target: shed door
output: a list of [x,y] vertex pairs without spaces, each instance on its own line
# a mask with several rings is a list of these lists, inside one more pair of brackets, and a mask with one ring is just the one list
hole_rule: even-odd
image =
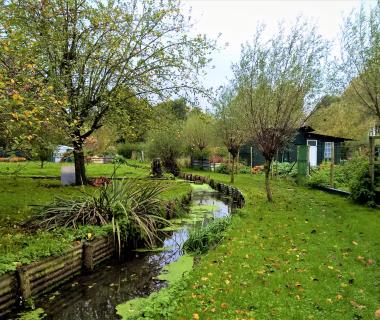
[[307,140],[307,144],[309,149],[309,162],[310,166],[314,166],[313,167],[317,166],[317,140]]

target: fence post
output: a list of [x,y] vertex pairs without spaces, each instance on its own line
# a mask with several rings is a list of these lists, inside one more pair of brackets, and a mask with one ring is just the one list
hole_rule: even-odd
[[94,269],[94,245],[91,243],[85,243],[83,246],[83,266],[86,272],[92,272]]
[[334,174],[335,156],[335,144],[333,141],[332,146],[331,155],[330,172],[330,187],[333,188],[334,188]]
[[308,146],[304,145],[300,145],[298,146],[297,147],[297,166],[298,168],[297,181],[300,185],[301,184],[303,183],[308,173]]
[[374,148],[375,142],[373,137],[371,135],[369,138],[369,152],[370,150],[369,157],[369,166],[371,182],[372,189],[374,190],[375,186],[375,182],[374,167]]
[[30,281],[28,271],[26,268],[18,268],[17,271],[19,282],[20,290],[20,294],[24,302],[25,301],[31,297],[31,292]]
[[252,170],[253,164],[253,148],[251,145],[250,150],[250,170],[251,174],[253,174]]

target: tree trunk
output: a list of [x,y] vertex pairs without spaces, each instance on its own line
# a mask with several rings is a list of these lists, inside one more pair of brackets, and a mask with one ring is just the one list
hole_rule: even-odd
[[265,182],[267,197],[268,202],[273,202],[273,198],[272,193],[270,187],[270,169],[272,160],[270,159],[266,159],[264,165],[265,178]]
[[235,179],[235,161],[236,157],[234,156],[232,156],[232,163],[231,176],[230,183],[234,183]]
[[43,169],[44,164],[44,160],[39,160],[41,161],[40,166],[41,169]]
[[74,154],[75,175],[75,184],[78,185],[82,185],[87,183],[86,175],[85,170],[85,163],[83,147],[83,142],[81,138],[77,136],[77,138],[73,140]]

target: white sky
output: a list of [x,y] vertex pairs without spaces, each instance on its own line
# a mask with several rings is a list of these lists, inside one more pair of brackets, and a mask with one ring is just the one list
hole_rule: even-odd
[[[182,0],[185,10],[191,7],[191,15],[196,24],[194,31],[208,36],[215,39],[220,32],[219,44],[229,43],[227,47],[212,55],[214,68],[209,67],[207,77],[203,80],[206,86],[216,88],[225,83],[227,78],[232,77],[231,64],[239,61],[241,44],[252,39],[258,24],[262,23],[266,24],[266,31],[269,35],[275,31],[279,21],[291,22],[301,16],[316,23],[322,36],[333,41],[337,39],[344,16],[348,15],[353,9],[359,8],[362,3],[367,7],[372,6],[377,1],[325,0],[314,1],[306,0],[293,1],[289,0],[276,1],[240,0]],[[338,40],[333,47],[332,54],[339,55]]]

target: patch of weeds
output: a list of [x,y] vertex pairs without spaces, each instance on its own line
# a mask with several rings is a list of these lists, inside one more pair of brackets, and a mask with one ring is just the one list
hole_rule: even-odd
[[43,319],[47,316],[42,308],[37,308],[37,309],[19,314],[19,316],[18,320],[38,320]]
[[231,222],[231,218],[227,217],[226,218],[222,218],[211,221],[209,224],[198,229],[191,231],[188,240],[184,243],[183,248],[186,252],[194,252],[200,254],[207,252],[211,247],[217,245],[224,237],[224,232],[227,228]]

